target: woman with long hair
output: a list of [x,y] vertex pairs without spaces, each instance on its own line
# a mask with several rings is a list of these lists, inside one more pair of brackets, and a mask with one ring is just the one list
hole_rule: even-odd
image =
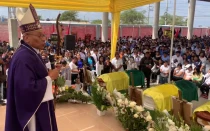
[[87,55],[85,62],[86,66],[87,64],[87,69],[91,70],[89,71],[95,70],[95,61],[93,57],[92,57],[90,52],[88,52]]
[[61,62],[62,66],[61,71],[61,77],[62,75],[65,79],[66,80],[71,80],[71,71],[70,67],[65,60],[62,60]]
[[104,63],[104,67],[103,72],[102,74],[109,73],[111,73],[114,68],[114,67],[110,61],[110,59],[111,58],[107,57]]
[[173,81],[182,80],[184,75],[184,68],[183,70],[182,65],[180,62],[174,70],[172,79]]
[[97,76],[99,76],[103,73],[104,65],[104,58],[105,57],[101,56],[100,55],[99,60],[96,64],[96,72]]
[[84,62],[82,58],[81,60],[81,56],[80,53],[77,53],[76,58],[77,56],[77,61],[76,65],[77,65],[80,72],[79,71],[80,82],[84,83],[83,82],[83,79],[84,75],[83,74],[83,70],[82,70],[84,66]]
[[202,72],[201,72],[199,67],[195,67],[197,68],[194,68],[193,77],[192,75],[192,80],[198,87],[202,84],[201,83],[203,76]]
[[164,84],[168,82],[169,72],[169,66],[167,61],[163,62],[165,63],[160,67],[160,82],[158,83],[163,84]]

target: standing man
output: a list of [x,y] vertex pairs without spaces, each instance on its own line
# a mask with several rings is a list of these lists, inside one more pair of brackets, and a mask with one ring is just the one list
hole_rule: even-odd
[[117,53],[116,52],[115,56],[111,61],[111,62],[114,67],[114,72],[123,71],[124,71],[123,67],[123,63],[122,59],[121,59],[119,54]]
[[145,57],[143,57],[140,63],[140,67],[142,68],[142,72],[143,71],[145,76],[147,80],[147,88],[151,87],[150,86],[150,81],[151,69],[154,65],[153,59],[150,57],[150,53],[148,51],[145,53]]
[[58,77],[59,71],[57,68],[48,72],[44,62],[43,63],[42,58],[38,51],[44,49],[45,45],[45,37],[42,30],[36,11],[32,5],[30,5],[27,11],[23,12],[21,9],[17,9],[16,15],[18,20],[20,23],[20,30],[23,35],[23,39],[20,46],[15,53],[10,62],[9,70],[8,75],[8,92],[7,101],[6,118],[5,131],[58,131],[56,121],[53,102],[52,85],[52,81]]

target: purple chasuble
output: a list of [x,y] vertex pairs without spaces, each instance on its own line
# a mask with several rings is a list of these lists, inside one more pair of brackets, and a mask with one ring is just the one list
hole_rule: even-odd
[[20,48],[16,52],[12,58],[9,68],[8,75],[8,82],[7,103],[6,116],[5,131],[29,131],[28,126],[27,126],[32,116],[35,115],[36,117],[36,131],[58,131],[56,121],[54,109],[53,101],[42,102],[46,91],[47,85],[47,81],[45,77],[48,76],[48,73],[44,63],[40,57],[35,51],[32,47],[22,41]]

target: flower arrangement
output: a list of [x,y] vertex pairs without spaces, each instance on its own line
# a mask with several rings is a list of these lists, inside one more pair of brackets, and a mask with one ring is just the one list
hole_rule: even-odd
[[174,121],[175,118],[172,116],[169,117],[165,116],[157,119],[159,120],[155,122],[155,126],[154,126],[156,131],[190,131],[190,127],[186,124],[185,125],[183,120],[179,121]]
[[138,106],[135,102],[128,99],[122,94],[115,89],[111,95],[105,88],[101,87],[100,87],[97,83],[92,86],[92,98],[94,103],[98,110],[102,111],[106,110],[111,106],[113,107],[115,112],[116,116],[126,130],[127,131],[200,131],[207,130],[206,126],[203,130],[202,127],[195,123],[192,123],[190,126],[186,124],[182,118],[177,119],[173,116],[169,114],[166,110],[164,112],[156,111],[151,111],[145,110],[143,106]]
[[72,100],[74,100],[71,102],[78,103],[83,103],[83,102],[87,103],[91,101],[91,98],[88,94],[81,91],[76,91],[70,87],[65,91],[65,92],[64,94],[60,96],[57,100],[59,103],[68,102]]
[[200,126],[196,123],[192,122],[191,126],[188,125],[184,123],[183,119],[180,117],[178,118],[180,119],[178,119],[171,115],[165,110],[163,112],[157,111],[150,111],[151,114],[154,121],[154,127],[155,131],[202,131],[202,127]]
[[114,90],[113,95],[115,99],[115,110],[117,117],[122,124],[124,128],[128,130],[129,131],[145,131],[149,130],[150,131],[154,131],[153,127],[153,123],[152,118],[150,114],[150,112],[143,110],[145,109],[141,106],[136,105],[136,102],[132,101],[130,101],[126,98],[121,93]]
[[108,93],[106,89],[104,87],[100,87],[96,82],[92,85],[92,91],[91,89],[92,95],[92,99],[94,104],[97,108],[99,111],[105,111],[110,107],[111,107],[110,99],[111,99],[110,93]]
[[68,91],[68,86],[65,86],[65,82],[66,82],[65,78],[61,76],[59,76],[56,81],[53,81],[52,85],[53,85],[52,89],[53,87],[53,94],[55,91],[55,87],[56,89],[55,84],[55,82],[57,86],[59,90],[57,90],[59,91],[55,93],[57,94],[61,94],[65,92],[67,89]]
[[56,83],[58,87],[63,87],[64,86],[66,81],[64,77],[61,76],[57,78]]

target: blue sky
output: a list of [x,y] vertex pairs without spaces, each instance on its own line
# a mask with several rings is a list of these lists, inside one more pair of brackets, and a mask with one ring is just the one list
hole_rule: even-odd
[[[197,27],[201,25],[204,27],[210,27],[210,2],[208,2],[196,1],[195,19],[194,23],[194,27]],[[187,18],[188,12],[188,0],[177,0],[177,7],[176,14],[180,16],[185,16],[183,17]],[[80,19],[91,20],[89,21],[96,19],[102,19],[102,13],[90,12],[79,12],[79,17]],[[61,14],[64,11],[58,10],[47,10],[43,9],[41,10],[37,10],[38,14],[42,16],[44,19],[49,18],[56,18],[56,17],[60,11]],[[168,0],[168,12],[169,14],[173,14],[174,0]],[[163,15],[166,10],[166,0],[165,0],[161,2],[160,9],[160,15]],[[8,11],[7,7],[0,7],[0,16],[4,16],[7,17],[8,15]],[[142,10],[146,10],[145,16],[147,17],[148,15],[148,5],[136,8],[136,9],[140,11]],[[154,11],[151,10],[150,13],[150,24],[154,23],[153,22]],[[150,7],[152,9],[154,8],[154,4],[151,4]]]

